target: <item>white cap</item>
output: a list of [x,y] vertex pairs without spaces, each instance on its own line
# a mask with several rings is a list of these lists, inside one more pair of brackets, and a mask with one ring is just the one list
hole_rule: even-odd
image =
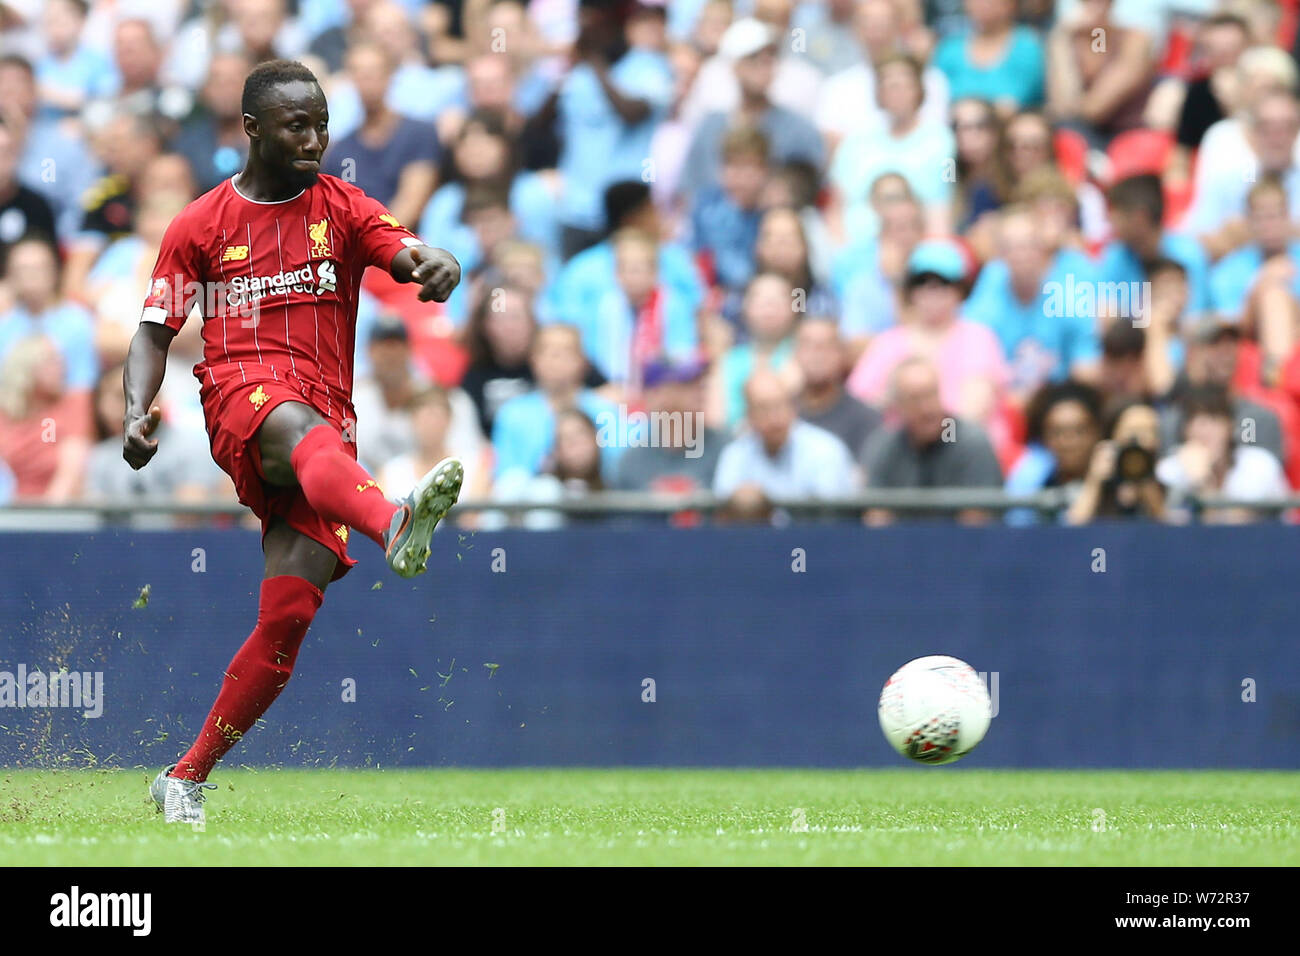
[[777,43],[777,35],[770,25],[751,17],[738,20],[730,25],[724,33],[719,44],[718,51],[722,57],[732,60],[739,60],[757,53]]

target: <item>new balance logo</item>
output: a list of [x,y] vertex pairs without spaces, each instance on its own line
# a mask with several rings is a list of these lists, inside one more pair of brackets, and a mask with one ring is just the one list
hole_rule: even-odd
[[377,483],[374,479],[370,479],[363,483],[359,483],[356,487],[357,492],[362,492],[371,487],[378,487]]
[[249,246],[245,245],[226,246],[221,257],[223,262],[241,261],[247,259],[249,254]]

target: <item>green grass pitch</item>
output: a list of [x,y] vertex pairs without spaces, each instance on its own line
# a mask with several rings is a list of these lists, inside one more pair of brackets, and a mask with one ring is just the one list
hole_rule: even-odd
[[214,774],[206,830],[163,825],[146,794],[154,770],[0,770],[0,865],[434,865],[438,864],[637,865],[1299,865],[1300,852],[1300,773],[1244,772],[1001,771],[906,768],[888,771],[615,769],[443,770],[229,769]]

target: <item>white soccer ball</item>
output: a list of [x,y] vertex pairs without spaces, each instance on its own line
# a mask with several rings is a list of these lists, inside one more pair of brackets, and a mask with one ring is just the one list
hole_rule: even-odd
[[974,669],[961,660],[948,656],[937,655],[918,658],[904,665],[889,678],[880,695],[878,713],[881,728],[890,744],[903,756],[923,763],[940,764],[953,762],[970,752],[985,736],[991,720],[991,702],[986,686]]

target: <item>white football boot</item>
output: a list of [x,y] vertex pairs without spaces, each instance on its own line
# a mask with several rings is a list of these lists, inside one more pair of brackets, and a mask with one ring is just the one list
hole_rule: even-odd
[[216,784],[202,783],[168,776],[176,764],[163,768],[150,785],[150,794],[167,823],[185,823],[193,825],[205,825],[204,796],[202,791],[206,789],[216,789]]

